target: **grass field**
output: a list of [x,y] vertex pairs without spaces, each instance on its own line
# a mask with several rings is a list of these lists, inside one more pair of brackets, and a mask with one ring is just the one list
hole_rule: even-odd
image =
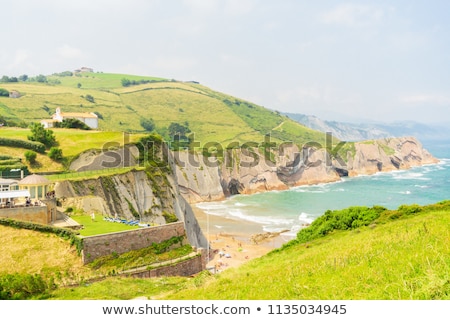
[[[22,94],[19,98],[0,97],[0,115],[7,121],[27,124],[50,118],[59,106],[63,112],[95,112],[99,117],[99,131],[87,131],[63,129],[52,129],[63,152],[64,166],[39,154],[37,164],[30,168],[32,172],[59,171],[66,169],[72,160],[84,151],[91,149],[101,149],[113,143],[122,144],[135,141],[148,132],[141,126],[141,120],[153,119],[156,131],[168,142],[172,140],[168,128],[173,122],[188,126],[191,137],[199,144],[199,149],[211,143],[221,144],[223,148],[237,144],[251,143],[264,144],[266,134],[271,136],[271,141],[280,144],[284,142],[293,142],[300,146],[307,142],[317,142],[324,146],[325,134],[305,127],[279,113],[238,98],[218,92],[199,84],[145,76],[101,73],[83,73],[77,76],[61,76],[53,75],[48,77],[49,83],[26,82],[8,83],[1,83],[0,87],[10,91],[17,90]],[[5,127],[0,127],[0,136],[26,140],[30,130]],[[137,81],[144,80],[153,82],[123,87],[121,82],[124,78]],[[23,150],[9,150],[2,148],[0,152],[9,155],[20,156]],[[94,99],[87,99],[88,95]]]
[[308,300],[323,299],[333,300],[350,299],[375,299],[388,300],[411,299],[450,299],[450,216],[448,211],[436,211],[415,217],[392,222],[374,227],[342,232],[302,245],[297,245],[250,262],[238,269],[226,271],[216,277],[211,277],[204,286],[191,288],[162,297],[166,299],[265,299],[271,300],[302,299]]
[[[111,278],[104,281],[93,283],[88,290],[83,286],[69,290],[62,288],[53,292],[53,299],[113,299],[122,298],[129,299],[139,296],[155,299],[170,300],[316,300],[419,300],[446,299],[450,298],[450,210],[437,208],[399,218],[395,210],[379,220],[378,224],[349,231],[339,231],[307,243],[289,246],[272,252],[267,255],[249,262],[237,268],[230,268],[217,275],[210,275],[206,272],[198,275],[194,278],[167,278],[140,280],[130,280]],[[114,289],[110,294],[106,294],[109,287]]]
[[[84,73],[79,76],[64,77],[56,76],[47,77],[52,83],[59,80],[60,84],[47,84],[26,82],[10,83],[2,83],[1,87],[9,91],[16,90],[23,95],[16,99],[0,97],[0,115],[16,121],[35,122],[51,117],[57,107],[61,107],[63,112],[96,112],[100,115],[99,124],[101,130],[135,132],[144,132],[140,124],[141,119],[152,118],[155,122],[157,131],[168,138],[167,129],[171,122],[183,123],[188,122],[190,130],[195,133],[197,140],[204,144],[211,141],[220,143],[233,141],[246,142],[250,141],[261,142],[265,135],[285,121],[289,121],[292,128],[279,138],[299,143],[305,141],[301,136],[308,132],[308,139],[318,139],[317,131],[308,129],[278,113],[198,84],[188,82],[172,81],[160,78],[132,75],[97,73]],[[125,87],[120,83],[123,78],[134,80],[148,80],[163,81]],[[86,99],[87,95],[94,97],[94,103]]]
[[117,232],[137,229],[141,227],[137,226],[132,226],[121,223],[117,223],[113,222],[105,221],[102,216],[97,214],[93,221],[90,215],[72,215],[71,218],[80,224],[84,226],[84,228],[80,230],[80,235],[85,236],[89,236]]
[[[105,150],[112,146],[123,146],[124,144],[137,142],[145,134],[132,134],[116,131],[101,131],[68,129],[54,128],[53,131],[58,144],[58,148],[62,149],[63,155],[69,162],[83,152],[87,150]],[[38,154],[36,164],[29,166],[31,172],[56,172],[66,170],[62,163],[54,161],[44,154]],[[8,138],[27,140],[28,135],[30,135],[30,130],[26,128],[18,128],[0,127],[0,136]],[[7,155],[20,158],[25,159],[24,154],[27,150],[24,149],[0,146],[0,155]]]

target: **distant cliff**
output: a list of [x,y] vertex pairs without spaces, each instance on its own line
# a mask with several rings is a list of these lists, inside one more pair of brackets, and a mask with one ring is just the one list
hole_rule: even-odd
[[175,166],[180,193],[191,203],[223,199],[234,194],[250,194],[263,191],[287,189],[295,186],[331,182],[340,180],[342,176],[355,176],[363,174],[373,174],[377,172],[404,169],[439,162],[413,137],[401,137],[342,144],[341,148],[330,150],[325,148],[305,147],[300,150],[295,146],[290,146],[272,154],[271,160],[255,150],[253,154],[238,149],[226,154],[222,161],[217,162],[200,155],[193,156],[186,153],[178,153],[175,157],[178,161]]
[[330,121],[321,119],[313,115],[309,115],[293,113],[283,113],[288,117],[312,129],[324,132],[331,132],[333,136],[341,140],[350,141],[360,141],[372,139],[379,139],[391,137],[414,136],[422,141],[429,140],[448,140],[450,132],[448,125],[429,125],[410,121],[385,123],[384,122],[358,123],[348,122]]

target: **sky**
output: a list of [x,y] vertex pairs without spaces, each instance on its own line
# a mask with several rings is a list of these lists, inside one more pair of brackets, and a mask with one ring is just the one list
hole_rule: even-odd
[[78,0],[74,1],[54,0],[2,0],[0,15],[2,26],[0,50],[0,76],[43,75],[90,66],[97,72],[131,74],[162,77],[184,81],[193,80],[213,89],[278,111],[314,115],[326,120],[347,121],[378,121],[382,122],[411,121],[426,123],[450,123],[450,1],[444,0],[353,1],[253,0]]

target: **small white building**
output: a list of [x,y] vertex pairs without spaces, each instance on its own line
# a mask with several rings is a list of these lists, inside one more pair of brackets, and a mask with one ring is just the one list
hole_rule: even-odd
[[58,107],[55,114],[53,114],[52,119],[47,119],[41,120],[41,124],[43,124],[45,128],[50,128],[54,127],[55,122],[61,122],[65,119],[77,119],[84,123],[92,129],[98,129],[98,117],[95,113],[67,112],[61,112],[61,109]]

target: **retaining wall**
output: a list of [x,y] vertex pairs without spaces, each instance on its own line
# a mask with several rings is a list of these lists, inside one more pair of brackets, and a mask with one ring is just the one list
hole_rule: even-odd
[[149,246],[153,243],[159,243],[169,239],[175,236],[184,236],[186,235],[183,222],[176,222],[160,226],[141,228],[139,229],[93,236],[83,237],[82,261],[86,264],[100,257],[109,255],[114,253],[119,254],[125,253],[134,250],[138,250]]

